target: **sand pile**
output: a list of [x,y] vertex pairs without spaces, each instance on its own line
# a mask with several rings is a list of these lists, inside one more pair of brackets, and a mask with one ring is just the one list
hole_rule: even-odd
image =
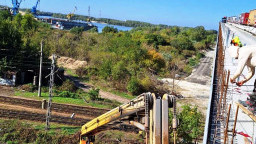
[[58,66],[70,69],[76,69],[80,67],[84,67],[87,66],[87,62],[85,61],[76,60],[72,58],[66,57],[61,57],[57,59],[57,64]]

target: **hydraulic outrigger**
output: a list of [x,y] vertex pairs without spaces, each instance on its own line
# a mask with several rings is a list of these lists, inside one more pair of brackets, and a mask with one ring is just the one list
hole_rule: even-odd
[[[95,140],[95,134],[102,131],[106,130],[108,124],[111,124],[118,120],[129,122],[130,124],[135,126],[141,130],[145,131],[146,135],[146,144],[169,144],[169,108],[172,108],[175,101],[175,96],[170,95],[166,94],[162,97],[157,97],[152,93],[144,93],[129,102],[118,107],[94,119],[82,126],[80,140],[80,144],[92,144]],[[177,121],[172,121],[175,122]]]

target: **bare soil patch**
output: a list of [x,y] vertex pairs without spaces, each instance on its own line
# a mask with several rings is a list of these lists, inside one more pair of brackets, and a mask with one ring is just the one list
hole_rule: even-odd
[[71,69],[73,70],[78,68],[87,66],[87,62],[86,61],[82,61],[78,60],[68,57],[61,57],[57,59],[57,65],[60,66],[64,67],[65,68]]

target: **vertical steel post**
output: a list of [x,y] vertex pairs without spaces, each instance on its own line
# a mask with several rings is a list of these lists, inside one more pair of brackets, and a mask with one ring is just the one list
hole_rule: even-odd
[[38,97],[41,97],[41,86],[42,72],[42,68],[43,54],[43,41],[42,39],[41,44],[40,58],[40,65],[39,78],[38,92]]

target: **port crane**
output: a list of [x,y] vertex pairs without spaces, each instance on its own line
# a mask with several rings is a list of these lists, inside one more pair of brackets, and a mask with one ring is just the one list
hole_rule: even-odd
[[37,7],[40,1],[41,0],[37,0],[36,5],[32,7],[31,12],[33,15],[36,15]]
[[12,6],[13,4],[12,13],[13,15],[17,15],[18,13],[19,8],[22,1],[23,0],[18,1],[20,0],[12,0]]
[[69,13],[67,16],[68,20],[69,20],[73,17],[75,12],[77,9],[76,5],[72,13]]
[[[145,142],[147,144],[169,144],[169,108],[174,108],[176,100],[175,101],[175,96],[166,94],[161,97],[156,97],[156,95],[152,93],[144,93],[135,98],[129,102],[122,105],[90,121],[81,127],[81,131],[80,140],[80,144],[93,144],[95,140],[95,134],[105,130],[109,129],[109,127],[114,125],[119,122],[125,122],[138,128],[146,133],[146,137]],[[172,123],[172,128],[175,129],[177,128],[177,120],[173,118]]]

